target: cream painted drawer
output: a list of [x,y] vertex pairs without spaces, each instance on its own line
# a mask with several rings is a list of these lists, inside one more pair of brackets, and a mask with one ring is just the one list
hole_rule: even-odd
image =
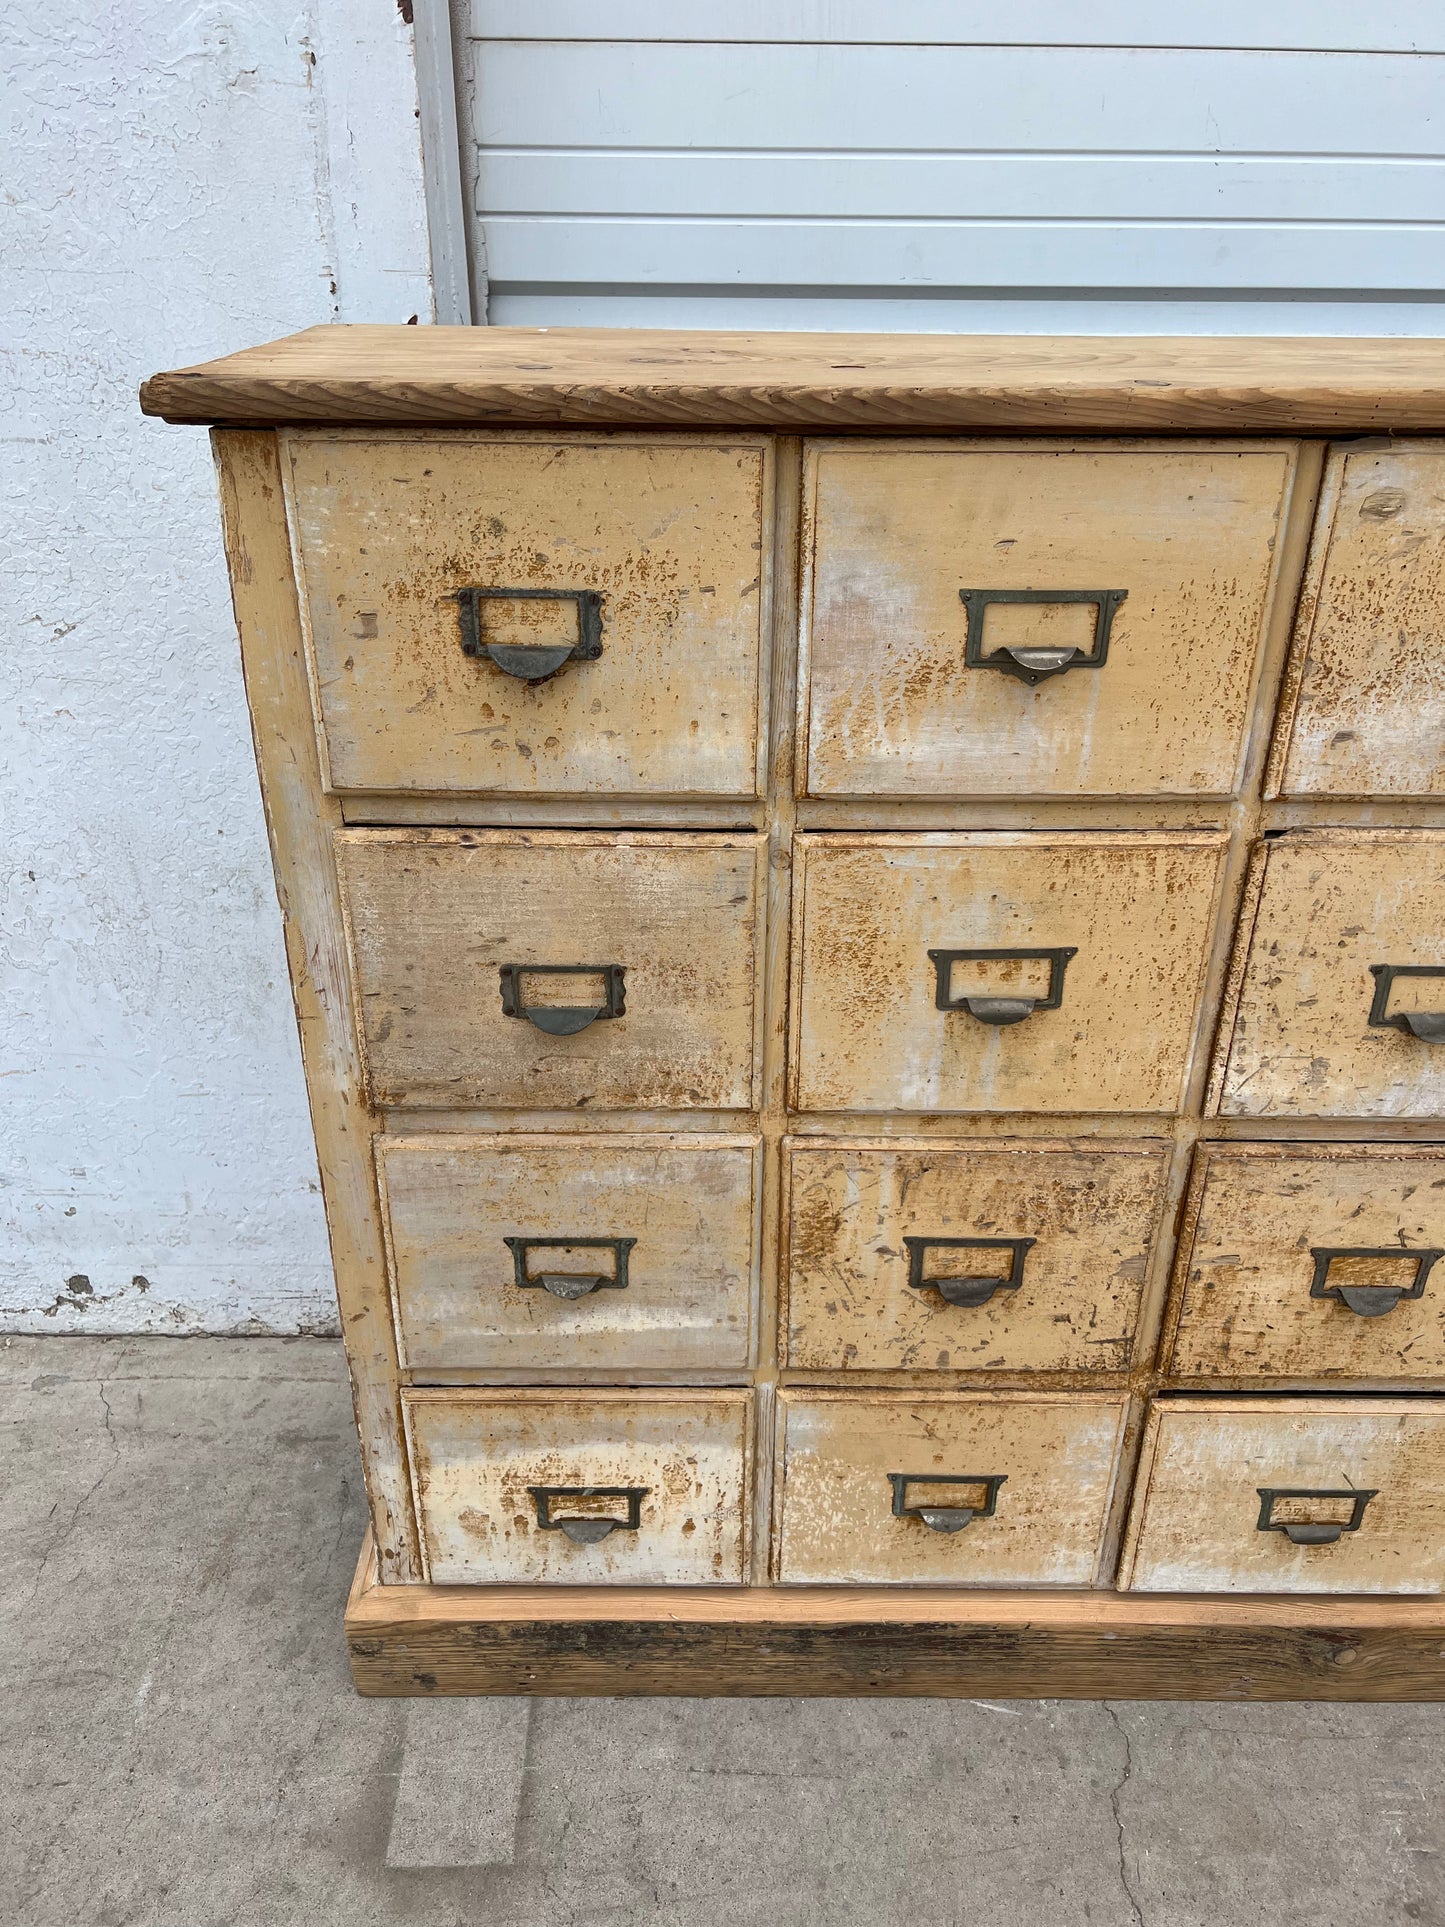
[[498,1583],[587,1585],[740,1584],[746,1575],[750,1395],[742,1391],[592,1391],[588,1393],[490,1390],[406,1392],[403,1403],[428,1580],[436,1584]]
[[1219,1108],[1223,1115],[1381,1118],[1438,1117],[1445,1113],[1445,831],[1292,831],[1261,846],[1262,882],[1254,921],[1243,920],[1235,966],[1241,988],[1222,1074]]
[[1445,786],[1445,441],[1431,440],[1334,451],[1326,472],[1318,530],[1292,647],[1270,775],[1271,794],[1350,796],[1437,796]]
[[760,1013],[754,982],[764,842],[752,835],[537,831],[350,831],[337,834],[338,864],[350,932],[373,1103],[384,1105],[556,1108],[747,1108],[752,1106]]
[[1239,1375],[1299,1379],[1445,1377],[1445,1180],[1445,1151],[1409,1146],[1201,1145],[1196,1157],[1177,1264],[1178,1324],[1167,1368],[1181,1377],[1205,1379]]
[[780,1393],[780,1477],[778,1576],[783,1583],[850,1583],[1086,1586],[1095,1582],[1124,1421],[1124,1399],[994,1393],[916,1396],[792,1390]]
[[287,436],[290,501],[328,783],[337,790],[751,796],[761,793],[766,530],[770,523],[771,455],[765,438],[450,432],[400,435],[300,433]]
[[863,836],[838,834],[799,837],[795,903],[794,1088],[796,1109],[826,1112],[1167,1112],[1179,1105],[1194,1046],[1224,846],[1219,833],[977,833]]
[[735,1369],[747,1365],[755,1266],[759,1147],[757,1139],[700,1136],[515,1134],[484,1136],[382,1136],[378,1148],[402,1366],[407,1369],[490,1367],[553,1368]]
[[814,796],[1129,795],[1228,794],[1238,786],[1259,654],[1271,601],[1276,539],[1294,473],[1294,445],[1280,442],[989,446],[945,441],[905,444],[847,441],[814,443],[807,457],[801,791]]
[[1422,1399],[1172,1399],[1155,1402],[1148,1418],[1120,1582],[1121,1588],[1154,1592],[1438,1593],[1445,1588],[1445,1405]]
[[1121,1371],[1129,1365],[1150,1248],[1156,1232],[1168,1151],[1159,1145],[1108,1145],[869,1143],[849,1139],[831,1145],[795,1139],[788,1150],[787,1364],[799,1369]]

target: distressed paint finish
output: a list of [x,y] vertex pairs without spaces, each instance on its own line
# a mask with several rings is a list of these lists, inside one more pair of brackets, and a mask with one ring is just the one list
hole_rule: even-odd
[[1289,796],[1441,796],[1445,789],[1445,450],[1437,440],[1333,452],[1326,479],[1325,504],[1293,644],[1270,789]]
[[[1445,1409],[1424,1400],[1172,1400],[1152,1407],[1140,1464],[1120,1585],[1127,1589],[1170,1592],[1439,1593],[1445,1590]],[[1359,1530],[1327,1545],[1294,1546],[1282,1532],[1258,1530],[1259,1488],[1374,1489]],[[1340,1519],[1341,1502],[1297,1502],[1280,1517]]]
[[1423,1295],[1374,1318],[1358,1315],[1338,1300],[1310,1297],[1315,1270],[1312,1248],[1399,1248],[1402,1257],[1331,1264],[1327,1284],[1410,1286],[1412,1249],[1445,1249],[1445,1152],[1420,1147],[1200,1145],[1177,1258],[1178,1329],[1167,1364],[1174,1376],[1203,1379],[1243,1374],[1296,1379],[1445,1378],[1445,1262],[1430,1272]]
[[[1117,795],[1229,794],[1238,784],[1255,670],[1267,614],[1276,539],[1293,471],[1293,449],[1280,444],[1000,448],[821,443],[809,455],[803,691],[806,758],[800,793],[816,796]],[[1069,669],[1031,688],[1016,677],[964,663],[969,616],[958,592],[962,590],[1123,590],[1102,669]],[[1092,607],[990,608],[982,643],[987,654],[1005,643],[1093,645]]]
[[[291,498],[330,782],[339,789],[753,795],[760,789],[764,519],[769,497],[770,453],[761,438],[710,444],[528,435],[301,436],[290,436]],[[602,594],[602,655],[530,684],[462,653],[457,591],[465,586],[596,591]],[[508,617],[566,618],[577,636],[573,609],[534,602],[508,607]]]
[[[746,1464],[751,1396],[745,1392],[423,1392],[408,1394],[405,1409],[429,1580],[437,1584],[708,1585],[743,1583],[746,1565]],[[560,1530],[539,1530],[529,1486],[646,1486],[638,1531],[615,1531],[597,1544],[576,1544]],[[609,1502],[579,1501],[558,1516],[607,1515]]]
[[[790,1196],[786,1362],[801,1369],[1122,1371],[1127,1368],[1169,1154],[1161,1147],[889,1145],[851,1142],[821,1146],[793,1144],[788,1153]],[[959,1307],[911,1285],[906,1237],[1031,1237],[1020,1289],[999,1292],[985,1306]],[[948,1270],[1001,1276],[1007,1252],[941,1251],[928,1261],[926,1276]]]
[[[1253,925],[1242,927],[1237,943],[1246,949],[1219,1108],[1224,1117],[1434,1118],[1445,1114],[1445,1049],[1393,1028],[1370,1028],[1368,1020],[1375,988],[1372,964],[1445,965],[1445,831],[1296,831],[1264,845],[1263,881]],[[1400,980],[1389,1009],[1445,1010],[1444,978]]]
[[[757,1019],[755,982],[764,841],[756,836],[542,831],[377,831],[342,831],[335,843],[352,937],[373,1102],[403,1106],[489,1104],[512,1108],[748,1108],[753,1098]],[[506,963],[624,966],[626,1012],[570,1036],[552,1036],[502,1012],[499,966]]]
[[[393,1291],[404,1365],[411,1369],[473,1367],[739,1369],[748,1359],[755,1258],[759,1147],[757,1139],[674,1135],[450,1135],[380,1138],[378,1154],[388,1218]],[[555,1239],[576,1236],[633,1238],[625,1289],[602,1288],[571,1302],[535,1286],[519,1289],[507,1236]],[[596,1263],[610,1276],[613,1260],[605,1253],[581,1250],[552,1263],[569,1271]]]
[[[780,1393],[782,1487],[777,1575],[782,1583],[1087,1586],[1094,1583],[1125,1414],[1124,1399],[991,1393],[925,1396],[790,1391]],[[1004,1475],[993,1518],[976,1518],[958,1533],[937,1533],[917,1519],[893,1516],[890,1474]],[[970,1489],[961,1485],[933,1503],[967,1502]],[[910,1487],[905,1502],[926,1501],[929,1487]]]
[[[801,933],[796,956],[795,1099],[800,1110],[918,1111],[1162,1112],[1178,1105],[1194,1036],[1225,838],[1217,833],[977,833],[906,836],[808,835],[796,840],[803,857]],[[1077,946],[1065,974],[1062,1005],[1004,1029],[985,1024],[961,1010],[937,1010],[930,948],[1047,948]],[[1042,979],[1005,964],[988,966],[987,985],[1003,993],[1042,987]]]

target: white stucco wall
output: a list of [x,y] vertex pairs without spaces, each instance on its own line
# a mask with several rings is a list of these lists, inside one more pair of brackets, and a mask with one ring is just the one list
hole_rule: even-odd
[[393,0],[56,1],[44,9],[7,9],[0,33],[11,146],[2,208],[4,401],[0,471],[0,889],[0,1329],[293,1331],[335,1328],[323,1222],[220,546],[207,437],[140,418],[136,383],[156,368],[215,355],[325,320],[431,319],[411,35]]

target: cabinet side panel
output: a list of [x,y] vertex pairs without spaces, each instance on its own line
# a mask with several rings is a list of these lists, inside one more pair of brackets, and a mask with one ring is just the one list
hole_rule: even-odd
[[402,1449],[397,1365],[371,1148],[375,1125],[365,1106],[332,845],[340,806],[322,791],[275,434],[228,429],[214,434],[228,561],[255,745],[293,989],[380,1574],[384,1584],[421,1580],[411,1493]]

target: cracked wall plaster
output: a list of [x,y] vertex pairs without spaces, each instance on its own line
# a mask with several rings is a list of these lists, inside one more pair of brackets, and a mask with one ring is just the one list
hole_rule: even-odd
[[0,473],[0,822],[0,1330],[292,1332],[336,1329],[325,1234],[224,569],[207,436],[141,418],[135,392],[143,376],[328,320],[431,319],[411,37],[393,0],[236,1],[185,8],[150,0],[112,7],[63,0],[0,22],[0,53],[11,139],[0,254],[7,317]]

